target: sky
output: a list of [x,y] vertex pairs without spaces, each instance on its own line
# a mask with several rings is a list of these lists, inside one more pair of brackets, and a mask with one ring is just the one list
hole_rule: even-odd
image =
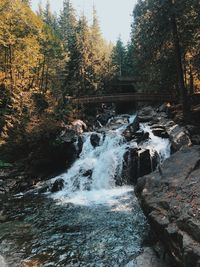
[[[92,12],[93,2],[95,6],[97,11],[97,12],[102,32],[106,40],[115,43],[119,35],[125,44],[129,40],[130,32],[130,27],[132,19],[131,15],[134,7],[137,1],[138,0],[71,0],[74,7],[77,11],[79,16],[83,11],[87,16],[89,23],[91,23],[92,19]],[[50,0],[51,7],[53,12],[59,13],[62,7],[63,0]],[[34,10],[37,10],[39,0],[32,0],[32,6]],[[46,0],[42,0],[42,4],[45,6]]]

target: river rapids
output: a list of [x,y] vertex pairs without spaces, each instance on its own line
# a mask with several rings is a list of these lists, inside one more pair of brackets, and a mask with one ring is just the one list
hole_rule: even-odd
[[[108,124],[105,131],[96,133],[99,137],[99,144],[95,148],[91,143],[91,132],[83,133],[84,144],[80,156],[68,171],[50,181],[52,183],[58,179],[64,179],[64,188],[57,193],[33,194],[26,194],[9,197],[4,204],[7,210],[8,221],[0,224],[0,267],[26,267],[30,266],[53,267],[83,267],[110,267],[119,266],[134,267],[136,258],[141,252],[144,239],[148,232],[148,225],[136,199],[133,187],[125,184],[121,181],[122,186],[117,186],[116,181],[121,179],[123,169],[124,155],[128,149],[138,146],[136,142],[126,142],[122,134],[128,125],[134,121],[135,116],[131,116],[124,122],[119,118],[117,127],[111,129]],[[156,151],[161,162],[170,156],[170,140],[154,136],[149,126],[141,123],[140,128],[144,131],[149,132],[149,139],[141,144],[141,148],[149,148],[152,154]]]

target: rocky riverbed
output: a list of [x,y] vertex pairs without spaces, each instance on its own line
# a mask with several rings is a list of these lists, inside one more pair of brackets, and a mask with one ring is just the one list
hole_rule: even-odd
[[[55,266],[56,262],[61,261],[60,266],[66,266],[65,262],[79,266],[94,266],[88,260],[90,255],[82,247],[79,254],[66,254],[64,250],[65,245],[58,242],[58,238],[54,238],[61,248],[60,252],[55,250],[55,256],[43,258],[43,254],[49,254],[52,248],[45,245],[40,238],[40,232],[43,228],[41,221],[47,221],[50,226],[46,230],[46,242],[52,238],[51,230],[63,224],[65,215],[70,214],[71,218],[66,225],[67,229],[77,220],[75,214],[80,214],[78,227],[72,231],[74,237],[81,234],[78,242],[72,237],[71,242],[71,247],[75,246],[84,239],[82,235],[88,235],[87,229],[83,230],[82,226],[86,213],[92,219],[93,215],[99,214],[99,228],[89,228],[100,233],[100,227],[109,237],[109,233],[114,236],[110,240],[112,248],[107,261],[102,261],[100,253],[91,252],[96,255],[96,264],[115,264],[112,266],[143,267],[172,267],[173,263],[177,266],[199,266],[199,239],[198,235],[199,209],[199,147],[191,145],[198,142],[198,127],[191,125],[181,126],[172,119],[172,111],[164,105],[156,109],[151,107],[142,108],[133,118],[129,115],[117,116],[113,114],[102,114],[98,116],[91,133],[84,133],[86,125],[79,120],[64,128],[54,136],[54,144],[47,153],[39,153],[40,157],[46,158],[24,171],[8,167],[1,170],[0,177],[0,195],[3,202],[0,215],[0,221],[7,234],[0,237],[2,253],[8,257],[9,267],[14,264],[9,255],[10,248],[18,263],[25,257],[24,266],[40,266],[41,262],[46,266]],[[152,228],[153,238],[145,244],[142,232],[146,235],[148,227],[135,199],[132,188],[123,188],[124,185],[136,185],[135,190],[142,208]],[[9,239],[11,229],[16,235],[16,241],[21,238],[24,248],[18,255],[18,246]],[[32,225],[26,233],[28,237],[24,239],[24,234],[20,235],[18,225]],[[113,230],[113,220],[118,222],[119,229],[125,231],[115,238],[116,234]],[[44,209],[49,210],[58,215],[55,219],[55,225],[51,223],[53,218],[47,214],[41,214]],[[43,183],[44,178],[50,178],[63,171],[64,166],[70,170],[62,175]],[[100,237],[107,247],[106,236],[102,232],[102,236],[92,237],[95,245]],[[46,175],[44,171],[47,162],[52,165],[55,159],[55,165]],[[53,192],[53,201],[46,201],[45,192]],[[13,199],[13,193],[25,192],[29,189],[28,193]],[[119,259],[113,257],[115,249],[117,253],[122,253]],[[28,162],[35,162],[35,155],[31,154]],[[57,209],[57,201],[66,205]],[[71,234],[67,232],[65,239],[69,242]],[[126,250],[132,247],[130,255],[126,257]],[[101,228],[100,226],[107,217],[109,221]],[[114,247],[114,242],[119,242],[122,246]],[[58,235],[64,235],[63,231],[57,230]],[[33,247],[34,246],[42,253],[38,254]],[[37,209],[41,215],[37,218]],[[35,186],[38,181],[42,181],[39,185]],[[58,218],[62,212],[64,217]],[[136,223],[141,222],[138,229]],[[170,151],[173,155],[165,161],[170,155]],[[61,155],[61,165],[58,159]],[[42,175],[37,174],[42,169]],[[84,202],[87,208],[82,208]],[[88,239],[87,246],[91,245]],[[128,245],[123,248],[123,243]],[[126,223],[128,227],[122,227]],[[19,204],[15,203],[18,198]],[[4,258],[0,258],[1,263]],[[37,225],[41,226],[40,230]],[[112,191],[116,186],[116,190]]]

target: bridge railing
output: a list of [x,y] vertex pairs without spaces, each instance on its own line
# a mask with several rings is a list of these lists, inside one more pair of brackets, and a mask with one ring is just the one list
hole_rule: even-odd
[[169,94],[162,94],[142,93],[134,93],[132,94],[128,93],[126,94],[122,93],[124,94],[120,94],[114,95],[115,94],[110,95],[90,96],[72,97],[68,97],[68,100],[73,103],[80,104],[94,103],[113,102],[125,102],[134,101],[149,102],[147,101],[154,102],[163,102],[168,101],[170,102],[175,100],[175,97]]

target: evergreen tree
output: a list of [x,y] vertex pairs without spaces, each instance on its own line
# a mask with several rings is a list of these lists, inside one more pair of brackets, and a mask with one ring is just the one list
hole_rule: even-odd
[[113,49],[112,56],[112,62],[116,68],[116,72],[118,76],[126,75],[126,67],[125,63],[126,53],[126,49],[120,37],[119,37],[117,41],[116,45]]
[[73,7],[70,0],[64,0],[63,5],[63,9],[61,12],[59,21],[60,29],[60,34],[64,44],[65,48],[65,50],[71,52],[73,49],[74,41],[75,43],[76,33],[77,21],[74,8]]

